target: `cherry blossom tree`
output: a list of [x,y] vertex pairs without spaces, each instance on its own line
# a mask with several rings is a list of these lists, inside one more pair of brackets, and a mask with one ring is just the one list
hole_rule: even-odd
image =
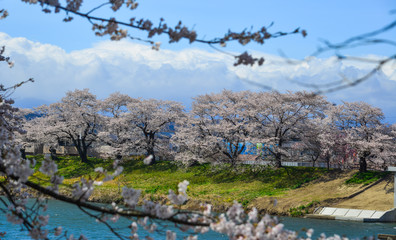
[[316,162],[321,158],[324,149],[321,145],[320,139],[319,137],[322,129],[320,124],[316,124],[312,121],[304,130],[304,133],[300,135],[300,141],[292,146],[293,151],[297,154],[292,154],[291,158],[294,159],[299,160],[303,157],[308,157],[312,163],[312,167],[315,167]]
[[97,135],[98,131],[101,126],[101,115],[99,114],[98,103],[96,96],[90,93],[88,89],[67,92],[65,97],[62,98],[60,102],[48,105],[43,105],[37,109],[41,117],[34,119],[35,123],[33,128],[28,132],[40,132],[39,136],[43,143],[50,143],[62,141],[72,143],[75,147],[80,157],[82,162],[88,162],[87,153],[88,155],[88,150],[97,139]]
[[[20,148],[21,153],[21,157],[26,160],[26,151],[25,151],[27,146],[30,146],[36,143],[38,138],[36,137],[34,132],[30,135],[25,132],[21,133],[17,132],[15,132],[15,139],[18,143]],[[20,124],[21,128],[26,130],[27,129],[34,127],[31,125],[32,123],[28,118],[29,115],[33,114],[34,111],[31,109],[21,109],[21,107],[17,113],[16,111],[16,116],[18,116],[21,120]]]
[[225,90],[218,94],[207,94],[196,97],[192,104],[192,108],[187,119],[181,119],[177,132],[173,138],[173,142],[179,147],[180,151],[177,155],[177,159],[184,161],[204,161],[227,162],[234,166],[237,162],[239,156],[247,148],[246,144],[250,131],[250,126],[244,111],[246,111],[246,102],[251,94],[249,91],[239,92],[233,92]]
[[123,146],[128,148],[128,144],[132,144],[132,148],[136,151],[148,155],[152,161],[153,164],[157,155],[161,155],[168,154],[170,150],[169,142],[176,120],[184,117],[184,107],[179,103],[172,101],[165,101],[153,99],[144,100],[140,99],[135,99],[135,100],[127,104],[128,112],[123,114],[123,121],[129,127],[127,130],[130,138],[136,140],[132,143],[127,143]]
[[305,125],[304,133],[300,135],[300,141],[298,145],[297,143],[296,149],[306,155],[310,158],[314,168],[316,161],[322,160],[327,164],[327,168],[330,169],[330,164],[346,165],[345,162],[347,159],[347,155],[346,151],[349,149],[343,131],[339,129],[334,125],[329,117],[328,118],[326,113],[330,111],[330,107],[323,112],[326,116],[325,118],[321,117],[309,120],[309,124]]
[[268,150],[272,155],[276,167],[282,167],[282,158],[289,156],[290,142],[301,137],[305,130],[310,119],[314,119],[323,115],[323,111],[329,103],[323,97],[306,92],[287,93],[269,92],[261,92],[253,94],[249,101],[249,114],[254,130],[249,138],[251,142],[266,144]]
[[363,102],[344,102],[343,104],[332,108],[332,112],[330,114],[332,121],[337,127],[345,132],[346,136],[346,141],[357,151],[357,155],[359,159],[359,172],[366,172],[369,164],[374,167],[389,158],[392,158],[394,154],[394,138],[386,134],[384,126],[382,122],[384,118],[384,114],[380,109]]
[[123,116],[127,111],[127,105],[132,102],[137,100],[130,97],[130,96],[116,92],[117,93],[112,93],[109,97],[100,102],[100,108],[103,114],[102,118],[103,118],[102,128],[98,134],[100,141],[111,148],[106,148],[106,152],[111,156],[115,156],[118,160],[119,159],[126,154],[128,148],[124,146],[135,141],[136,137],[130,125],[128,125]]

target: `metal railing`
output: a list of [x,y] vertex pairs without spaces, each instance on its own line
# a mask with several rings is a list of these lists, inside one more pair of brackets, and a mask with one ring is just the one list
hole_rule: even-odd
[[[246,161],[242,161],[242,164],[253,165],[273,165],[274,163],[274,161],[255,160],[248,160]],[[299,166],[308,167],[312,167],[312,162],[292,162],[282,161],[282,166],[295,166],[295,167]],[[327,163],[321,162],[317,162],[316,164],[315,162],[315,167],[326,168],[327,168]],[[341,168],[339,165],[331,164],[330,163],[330,168],[338,169]]]

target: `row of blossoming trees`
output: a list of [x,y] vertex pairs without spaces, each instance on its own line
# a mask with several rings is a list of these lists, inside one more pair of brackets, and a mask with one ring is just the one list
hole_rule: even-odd
[[[333,163],[341,164],[345,167],[352,167],[358,164],[360,171],[367,171],[367,168],[382,169],[391,164],[395,156],[395,128],[382,123],[384,115],[380,109],[362,102],[350,103],[335,106],[326,101],[324,97],[305,92],[286,93],[270,92],[252,92],[248,91],[236,92],[226,91],[216,94],[206,94],[194,98],[191,110],[187,112],[180,103],[169,101],[136,99],[120,93],[114,93],[104,100],[99,100],[87,89],[70,92],[59,102],[34,109],[36,117],[24,123],[28,134],[20,135],[20,141],[25,144],[38,143],[55,145],[62,141],[71,143],[75,146],[82,161],[87,162],[88,148],[104,146],[108,155],[119,159],[130,154],[145,154],[152,157],[159,156],[169,159],[174,158],[187,164],[198,162],[226,162],[234,166],[241,158],[241,154],[249,152],[258,157],[266,151],[266,159],[272,161],[276,167],[280,167],[283,161],[301,160],[300,156],[308,157],[314,165],[317,160],[325,161],[329,165]],[[263,147],[257,149],[257,142]]]
[[[0,183],[1,192],[5,197],[0,199],[0,211],[6,216],[8,221],[24,228],[32,239],[47,239],[58,236],[63,236],[68,239],[76,239],[60,226],[49,227],[49,215],[39,209],[46,209],[46,202],[41,198],[35,198],[36,204],[28,204],[29,195],[24,189],[36,191],[39,196],[50,197],[76,205],[80,210],[95,219],[120,239],[153,239],[149,236],[153,231],[166,230],[166,239],[176,239],[176,233],[161,226],[155,219],[172,222],[174,226],[183,231],[190,231],[187,239],[197,239],[195,234],[212,230],[226,235],[231,239],[298,239],[297,232],[285,230],[282,224],[267,215],[260,218],[255,208],[246,214],[239,203],[235,203],[225,214],[212,214],[210,204],[203,204],[201,211],[186,211],[178,208],[188,201],[187,188],[188,180],[179,184],[177,194],[170,189],[167,204],[142,199],[140,190],[124,187],[121,194],[124,200],[123,205],[99,206],[86,201],[95,190],[95,180],[82,178],[71,186],[73,190],[70,196],[58,193],[58,188],[63,182],[63,178],[57,170],[56,162],[46,157],[38,170],[49,177],[48,183],[41,185],[30,180],[35,162],[21,158],[19,146],[27,142],[40,141],[53,144],[61,140],[68,140],[75,145],[83,161],[87,161],[86,155],[89,147],[97,144],[110,146],[113,155],[120,157],[132,151],[140,151],[147,154],[159,154],[169,148],[169,141],[179,149],[175,159],[204,161],[218,159],[234,164],[248,142],[258,142],[270,145],[275,162],[279,164],[287,153],[283,144],[293,138],[301,139],[299,149],[316,149],[322,155],[329,158],[346,143],[348,148],[355,149],[361,161],[383,163],[390,160],[394,129],[381,123],[383,116],[380,110],[363,103],[346,103],[337,107],[330,106],[322,97],[304,93],[261,93],[224,91],[219,94],[205,95],[197,97],[190,112],[185,112],[180,104],[167,101],[133,99],[125,95],[114,94],[101,102],[87,90],[70,91],[60,102],[35,109],[36,117],[28,121],[23,121],[29,111],[20,111],[12,106],[13,101],[8,98],[8,92],[14,88],[0,87],[0,173],[2,177]],[[110,219],[115,220],[121,217],[130,219],[128,236],[111,226]],[[115,170],[112,174],[101,168],[94,169],[102,178],[96,180],[107,181],[122,173],[122,167],[115,161]],[[308,240],[312,235],[311,228],[307,232]],[[328,239],[342,239],[336,235]],[[81,235],[79,239],[87,239]],[[321,239],[327,238],[322,234]]]
[[[298,239],[298,233],[284,229],[282,224],[268,215],[260,218],[258,211],[254,208],[248,213],[244,212],[241,204],[236,203],[226,212],[219,215],[211,213],[211,204],[202,204],[201,211],[193,211],[181,210],[180,206],[188,202],[187,187],[190,182],[186,181],[179,183],[177,193],[169,189],[169,203],[165,204],[142,199],[140,190],[123,187],[121,195],[124,200],[122,204],[113,203],[109,206],[90,203],[86,201],[95,190],[95,180],[83,178],[73,184],[71,196],[59,193],[59,185],[63,184],[63,176],[59,175],[56,162],[46,157],[42,162],[39,171],[50,178],[44,185],[29,180],[34,172],[35,161],[21,158],[20,145],[22,139],[33,138],[33,133],[27,135],[22,127],[24,111],[19,112],[18,108],[12,107],[13,101],[8,98],[8,94],[15,86],[7,88],[0,84],[0,195],[0,212],[13,224],[17,225],[18,229],[25,230],[32,239],[87,239],[83,234],[76,238],[61,226],[50,225],[50,216],[46,214],[47,204],[43,197],[49,197],[75,205],[84,213],[88,215],[110,231],[119,239],[154,239],[150,236],[153,231],[166,231],[165,236],[167,240],[174,240],[178,238],[176,232],[167,229],[168,224],[162,225],[158,220],[171,222],[173,227],[185,231],[189,231],[184,239],[197,239],[197,234],[202,234],[212,230],[226,235],[231,239]],[[100,132],[98,126],[119,130],[117,137],[123,136],[123,127],[116,122],[128,113],[120,107],[109,107],[106,117],[97,114],[95,97],[86,90],[78,91],[69,92],[62,102],[45,107],[40,108],[41,117],[25,123],[25,127],[34,122],[44,127],[36,130],[44,131],[48,130],[49,138],[67,136],[80,148],[79,154],[86,154],[85,147],[89,147]],[[109,181],[122,172],[122,168],[116,160],[114,164],[115,172],[109,173],[101,167],[94,169],[101,177],[101,181]],[[128,234],[120,233],[120,227],[114,228],[109,220],[116,221],[121,217],[131,221],[123,227],[130,230]],[[138,129],[149,132],[146,136],[155,135],[154,130],[150,132],[147,127],[138,124]],[[155,111],[160,108],[149,101],[147,105],[153,107],[151,114],[156,115]],[[115,148],[123,143],[120,139],[116,141],[116,137],[112,137]],[[36,139],[45,139],[41,132],[36,131]],[[115,101],[124,98],[130,100],[126,95],[119,98],[112,94]],[[36,198],[31,199],[28,192],[36,192]],[[160,127],[166,125],[163,120],[156,120]],[[307,231],[308,238],[312,236],[313,229]],[[0,236],[7,236],[7,232],[0,232]],[[173,114],[168,111],[164,111],[165,116]],[[149,120],[147,116],[139,116],[143,119]],[[168,107],[172,109],[172,104],[168,102]],[[333,239],[342,239],[336,235]],[[14,137],[19,134],[19,141]],[[65,119],[66,115],[72,118]],[[119,154],[123,152],[115,150]],[[73,102],[71,106],[65,107]],[[179,113],[181,108],[177,108]]]
[[[202,234],[212,230],[226,235],[231,239],[298,239],[298,233],[284,229],[282,224],[268,215],[261,218],[255,208],[246,214],[241,204],[235,203],[227,212],[219,214],[211,213],[211,204],[203,204],[199,211],[183,210],[179,207],[188,201],[187,188],[189,181],[179,182],[177,193],[169,189],[168,200],[166,204],[141,198],[141,190],[123,187],[121,194],[124,202],[120,204],[99,205],[86,202],[95,189],[94,179],[82,177],[72,185],[71,195],[60,194],[58,190],[64,179],[57,169],[57,163],[50,158],[44,158],[38,171],[48,176],[48,181],[43,180],[38,183],[31,180],[36,162],[21,157],[21,146],[29,140],[47,139],[46,142],[65,138],[73,142],[85,162],[87,150],[95,141],[107,141],[117,155],[124,153],[123,141],[135,140],[136,145],[146,149],[147,153],[155,153],[158,138],[174,119],[167,121],[160,117],[172,117],[173,112],[182,113],[180,105],[170,102],[147,101],[133,100],[126,96],[115,94],[105,101],[98,101],[88,90],[69,92],[61,102],[38,108],[39,117],[29,121],[23,121],[29,111],[22,111],[12,106],[13,100],[9,98],[11,93],[22,84],[34,80],[30,79],[9,87],[0,84],[0,208],[1,216],[5,216],[10,223],[17,225],[18,229],[25,230],[32,239],[88,239],[82,234],[76,238],[61,226],[50,225],[50,216],[46,213],[47,205],[45,198],[49,197],[72,204],[114,234],[119,239],[141,239],[154,240],[150,235],[155,231],[163,231],[167,240],[174,240],[178,237],[176,232],[168,229],[168,224],[163,224],[159,220],[172,223],[173,227],[186,232],[184,239],[197,240],[197,234]],[[98,174],[97,180],[108,181],[121,174],[123,168],[114,160],[114,172],[110,173],[100,167],[94,169]],[[130,137],[126,130],[127,126],[120,124],[127,115],[132,115],[129,123],[142,131],[145,138]],[[128,219],[129,223],[124,226],[129,232],[121,232],[121,227],[114,228],[109,220],[116,221],[121,217]],[[6,61],[12,67],[9,58],[3,56],[4,49],[0,49],[0,62]],[[1,237],[8,237],[8,227],[0,232]],[[308,240],[312,235],[313,229],[307,231]],[[136,116],[127,112],[136,109]],[[154,123],[161,130],[153,130]],[[328,239],[341,239],[338,235]],[[36,192],[34,199],[29,194]],[[28,135],[24,129],[30,129]],[[138,122],[143,120],[147,125]],[[321,239],[327,238],[322,234]],[[137,110],[144,106],[144,110]],[[129,103],[126,106],[124,100]],[[140,131],[134,132],[139,135]],[[154,119],[149,118],[156,115]]]

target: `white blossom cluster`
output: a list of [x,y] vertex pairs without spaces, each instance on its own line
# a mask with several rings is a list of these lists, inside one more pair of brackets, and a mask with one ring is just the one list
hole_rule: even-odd
[[36,240],[37,239],[46,239],[48,234],[49,233],[47,229],[41,230],[43,229],[38,228],[34,228],[29,231],[29,235],[31,238]]
[[[113,5],[111,7],[113,11],[116,11],[120,9],[121,8],[125,1],[123,0],[112,0],[109,2]],[[134,0],[129,0],[126,2],[126,6],[132,10],[137,8],[138,7],[138,3]]]
[[[67,0],[67,4],[66,9],[70,11],[78,11],[80,8],[82,4],[83,0]],[[53,3],[49,5],[55,6],[59,6],[59,4],[58,0],[52,0]]]
[[145,165],[149,165],[152,164],[153,160],[153,155],[150,154],[150,155],[145,158],[144,158],[143,162]]
[[52,177],[51,175],[50,182],[52,185],[49,187],[47,188],[55,192],[56,193],[58,193],[59,187],[59,185],[63,183],[64,177],[62,176],[57,175],[53,175]]
[[38,3],[38,0],[22,0],[22,2],[25,2],[30,4],[34,4]]
[[115,167],[115,171],[111,174],[108,174],[107,170],[104,170],[103,167],[98,167],[93,170],[96,172],[102,174],[104,174],[105,177],[100,181],[93,181],[93,184],[96,185],[100,186],[101,185],[105,182],[112,180],[116,177],[120,175],[122,173],[123,169],[123,167],[118,165],[117,161],[114,161],[114,162],[113,166]]
[[138,204],[141,192],[141,190],[136,190],[132,188],[123,187],[122,192],[122,194],[121,194],[124,199],[125,204],[129,207],[134,208]]
[[[15,176],[15,181],[17,184],[18,188],[20,188],[20,184],[27,181],[28,177],[32,175],[34,171],[31,167],[31,163],[29,160],[25,160],[21,159],[20,154],[19,147],[15,140],[14,132],[25,133],[19,126],[20,122],[20,118],[16,116],[17,109],[11,106],[14,102],[11,100],[3,99],[3,95],[0,95],[0,162],[1,172],[6,174]],[[0,86],[2,91],[3,87],[4,86]],[[6,59],[1,61],[7,61]]]
[[21,214],[23,208],[19,206],[15,208],[16,207],[10,206],[8,209],[10,212],[6,214],[7,221],[13,224],[18,224],[18,225],[23,223],[23,219],[18,216]]
[[178,184],[178,190],[179,194],[177,196],[172,189],[169,190],[168,198],[173,204],[178,205],[183,205],[188,199],[188,197],[186,193],[187,188],[189,184],[190,183],[186,180],[184,180],[184,181]]
[[116,22],[114,18],[111,18],[107,25],[98,24],[94,24],[92,29],[95,30],[99,30],[95,32],[95,35],[100,36],[109,35],[111,36],[111,40],[120,40],[126,37],[127,37],[127,30],[121,29],[120,30],[117,22]]
[[85,178],[81,178],[81,181],[74,184],[73,185],[73,190],[72,194],[73,196],[81,201],[86,201],[90,197],[94,190],[94,180],[86,180]]
[[171,217],[174,213],[173,206],[164,205],[147,200],[144,200],[143,207],[142,205],[143,209],[144,212],[153,216],[156,216],[161,219],[167,219]]
[[225,234],[231,239],[255,239],[259,240],[264,239],[297,239],[297,233],[292,231],[285,230],[283,224],[277,222],[276,218],[272,218],[268,215],[265,215],[259,222],[258,219],[257,211],[254,207],[251,212],[248,213],[248,218],[245,223],[246,216],[241,204],[237,203],[233,203],[235,204],[228,210],[226,214],[221,214],[219,217],[219,221],[211,224],[211,229],[217,232]]
[[258,59],[259,58],[253,58],[251,54],[249,54],[246,52],[243,53],[239,55],[234,57],[238,60],[234,63],[234,66],[243,65],[248,65],[252,66],[257,62],[260,67],[264,62],[265,61],[262,57]]
[[57,171],[57,165],[51,158],[50,160],[50,156],[46,155],[39,170],[43,173],[50,176],[54,175]]

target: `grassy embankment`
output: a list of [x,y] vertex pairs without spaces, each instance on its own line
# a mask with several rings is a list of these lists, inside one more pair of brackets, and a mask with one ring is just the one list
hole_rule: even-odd
[[[232,204],[235,199],[247,208],[251,203],[255,204],[258,198],[266,198],[266,201],[274,201],[308,183],[334,174],[335,170],[328,170],[321,168],[297,167],[287,167],[279,169],[248,166],[239,166],[233,169],[226,166],[214,166],[207,164],[185,168],[171,162],[163,161],[151,166],[143,165],[142,158],[126,160],[122,165],[124,169],[123,173],[114,180],[107,182],[101,186],[97,186],[90,200],[102,202],[122,201],[119,194],[123,186],[131,187],[142,190],[144,198],[160,201],[165,201],[169,189],[177,190],[177,184],[184,180],[188,180],[190,184],[187,192],[190,198],[187,208],[197,208],[199,202],[208,202],[214,205],[214,210],[223,210]],[[80,162],[79,157],[60,157],[57,161],[59,174],[65,177],[64,183],[71,185],[81,177],[96,179],[98,175],[93,171],[97,167],[102,167],[111,171],[112,161],[94,158],[90,158],[90,164]],[[351,182],[362,181],[367,184],[378,176],[374,174],[374,176],[358,176],[352,177]],[[48,178],[37,171],[32,178],[35,182]],[[292,208],[278,212],[284,214],[305,211],[305,208],[294,210]],[[42,156],[34,156],[38,163],[35,169],[39,169]],[[69,188],[65,185],[61,190],[67,192]],[[315,199],[312,203],[318,203]]]

